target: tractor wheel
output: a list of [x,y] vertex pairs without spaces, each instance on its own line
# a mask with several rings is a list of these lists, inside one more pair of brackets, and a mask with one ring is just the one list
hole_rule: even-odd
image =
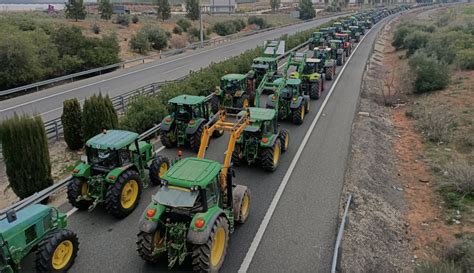
[[38,272],[66,272],[74,263],[78,250],[79,242],[76,234],[70,230],[64,229],[59,229],[49,234],[39,243],[37,252],[36,253],[36,268]]
[[280,141],[281,140],[277,139],[272,147],[266,148],[262,151],[262,166],[266,171],[270,171],[272,172],[276,170],[280,162],[281,146]]
[[89,186],[87,182],[84,178],[73,177],[70,180],[67,187],[67,197],[71,205],[79,209],[80,210],[86,210],[92,205],[92,201],[83,200],[77,201],[78,196],[83,196],[88,194],[89,190]]
[[167,259],[167,255],[153,255],[154,251],[163,247],[165,243],[165,239],[164,235],[160,229],[158,229],[153,233],[149,233],[141,231],[137,234],[138,238],[136,243],[138,252],[140,257],[148,263],[157,263],[161,258],[166,257]]
[[319,99],[321,91],[320,88],[320,79],[319,81],[312,84],[311,83],[309,95],[311,99]]
[[[244,224],[246,221],[249,215],[250,207],[250,192],[248,188],[244,186],[240,185],[235,186],[237,187],[233,187],[233,203],[234,217],[234,221],[239,224]],[[234,213],[238,211],[238,214]]]
[[338,66],[342,66],[344,62],[343,55],[338,55],[337,58],[337,64]]
[[194,272],[218,272],[222,265],[224,261],[226,254],[228,245],[229,235],[229,226],[227,220],[222,216],[215,221],[208,239],[206,243],[202,245],[196,245],[192,253],[192,264]]
[[161,183],[161,178],[166,172],[169,169],[170,165],[169,159],[165,157],[158,155],[152,162],[149,169],[149,173],[150,181],[155,185],[160,185]]
[[220,102],[219,101],[219,97],[217,95],[213,95],[211,99],[211,110],[214,114],[218,112],[219,110],[219,106]]
[[172,148],[176,146],[177,144],[176,139],[176,135],[175,126],[172,126],[169,131],[161,131],[160,136],[161,141],[164,147],[165,146],[167,148]]
[[279,137],[281,144],[281,150],[284,154],[288,148],[289,144],[289,134],[288,130],[284,129],[281,129],[280,132]]
[[301,103],[301,104],[298,108],[293,110],[292,113],[292,120],[294,124],[301,125],[303,122],[305,115],[305,107],[304,103]]
[[190,135],[188,135],[191,149],[195,152],[198,152],[200,147],[201,139],[202,134],[204,125],[202,123],[197,129],[194,134]]
[[333,78],[333,74],[332,70],[333,68],[331,65],[330,67],[326,67],[325,72],[325,79],[328,80],[332,80]]
[[239,166],[242,165],[243,155],[241,149],[242,149],[241,145],[237,144],[236,145],[232,154],[232,161],[235,166]]
[[214,130],[213,135],[212,133],[212,137],[217,138],[221,137],[224,133],[224,130]]
[[235,108],[241,109],[246,108],[248,108],[250,106],[249,97],[247,94],[245,94],[235,100],[237,101],[235,103]]
[[312,51],[314,49],[315,45],[313,43],[309,43],[309,47],[308,45],[310,51]]
[[140,198],[142,190],[142,185],[140,177],[135,171],[131,170],[127,170],[119,176],[114,184],[110,186],[106,194],[105,202],[106,210],[115,217],[120,219],[124,218],[130,214],[136,207]]

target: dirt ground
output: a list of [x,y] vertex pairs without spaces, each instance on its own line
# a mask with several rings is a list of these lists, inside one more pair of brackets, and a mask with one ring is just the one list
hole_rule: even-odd
[[[472,149],[467,151],[465,147],[432,145],[425,141],[415,125],[416,121],[406,115],[415,107],[423,103],[440,104],[447,106],[455,116],[466,116],[467,124],[472,124],[472,113],[474,113],[474,71],[454,71],[450,88],[427,96],[414,96],[410,94],[412,78],[408,70],[405,52],[398,52],[391,46],[392,32],[395,26],[403,20],[414,20],[413,15],[406,15],[399,19],[394,20],[385,27],[377,42],[364,77],[360,100],[359,115],[353,120],[352,153],[346,176],[346,182],[343,195],[353,194],[354,202],[349,214],[349,224],[345,232],[342,261],[344,272],[405,272],[412,271],[415,265],[425,261],[437,261],[450,243],[454,242],[459,235],[474,232],[472,212],[446,209],[445,203],[437,191],[439,184],[438,174],[433,169],[446,157],[454,160],[457,156],[472,161]],[[464,130],[463,124],[458,124],[458,130]],[[388,100],[389,95],[393,95],[395,100]],[[384,106],[388,101],[392,107]],[[463,133],[469,135],[469,130]]]

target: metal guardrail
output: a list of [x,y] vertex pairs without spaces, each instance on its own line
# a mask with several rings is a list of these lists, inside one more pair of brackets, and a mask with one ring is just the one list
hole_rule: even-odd
[[333,273],[340,272],[341,268],[342,246],[342,240],[346,224],[349,220],[348,217],[348,213],[349,207],[352,201],[352,195],[349,195],[348,200],[347,200],[344,212],[337,236],[334,251],[331,268],[331,273]]
[[[106,71],[121,67],[124,68],[126,64],[142,61],[145,64],[145,60],[157,57],[162,58],[179,54],[189,49],[195,49],[201,46],[201,42],[197,42],[188,45],[182,48],[166,51],[141,57],[106,66],[88,70],[51,79],[27,85],[6,90],[0,91],[0,97],[21,92],[25,92],[36,89],[36,91],[40,91],[40,87],[53,84],[59,82],[69,80],[74,81],[74,78],[82,77],[88,75],[96,73],[102,74],[103,71]],[[292,23],[276,27],[274,27],[248,32],[241,32],[225,36],[215,38],[204,41],[203,45],[208,46],[222,43],[227,41],[245,37],[270,31],[277,29],[305,23],[325,18],[337,16],[342,16],[346,14],[350,14],[353,12],[344,12],[342,13],[338,13],[333,15],[323,16],[299,22]]]

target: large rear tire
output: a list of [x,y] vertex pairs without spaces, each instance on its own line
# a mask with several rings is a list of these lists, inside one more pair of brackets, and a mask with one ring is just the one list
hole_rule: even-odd
[[282,153],[286,152],[286,151],[288,148],[290,139],[289,137],[289,133],[287,129],[281,129],[280,132],[279,137],[281,144],[281,149]]
[[309,95],[311,99],[315,100],[319,99],[321,91],[320,88],[320,83],[321,79],[319,79],[318,82],[315,82],[311,84],[310,89]]
[[190,146],[193,151],[197,153],[199,150],[200,145],[201,141],[201,138],[203,131],[204,124],[201,124],[197,129],[194,134],[190,135],[189,136],[189,140]]
[[218,96],[214,94],[211,99],[211,110],[214,114],[218,112],[219,108],[220,101]]
[[160,255],[153,255],[154,249],[158,249],[162,248],[165,243],[165,239],[160,229],[158,229],[153,233],[148,233],[142,231],[138,233],[138,239],[136,243],[138,252],[140,257],[148,263],[152,263],[151,264],[159,262],[161,258],[163,258],[167,252],[165,252]]
[[208,239],[206,243],[202,245],[197,245],[192,253],[192,264],[194,272],[218,272],[222,265],[224,261],[226,254],[228,245],[229,233],[229,226],[227,220],[221,215],[214,223]]
[[160,136],[161,141],[164,147],[165,146],[167,148],[171,148],[176,147],[177,144],[176,137],[175,127],[173,126],[172,126],[169,131],[161,131]]
[[332,80],[333,78],[333,66],[328,66],[330,67],[326,67],[325,74],[325,79],[328,80]]
[[242,149],[240,144],[236,144],[234,150],[232,154],[232,161],[235,166],[239,166],[242,165],[243,161],[243,155],[241,149]]
[[281,147],[280,141],[281,140],[277,139],[272,147],[267,148],[263,149],[262,154],[262,166],[266,171],[270,171],[272,172],[276,170],[279,165],[280,161]]
[[36,253],[36,268],[38,272],[66,272],[74,263],[77,255],[79,243],[77,236],[74,232],[66,229],[59,229],[49,234],[39,243],[37,252]]
[[138,204],[142,190],[142,185],[140,177],[135,171],[131,170],[127,170],[120,175],[116,180],[114,184],[110,186],[106,194],[105,203],[106,209],[110,214],[119,219],[125,218],[127,216],[135,209]]
[[300,125],[303,123],[305,115],[305,106],[303,101],[300,106],[292,111],[292,120],[294,124]]
[[158,155],[152,162],[149,169],[149,173],[150,181],[155,185],[160,185],[161,183],[161,178],[166,172],[169,168],[170,166],[169,158]]
[[80,210],[86,210],[91,206],[93,202],[92,201],[84,200],[77,201],[78,196],[84,196],[88,194],[89,190],[89,186],[87,182],[84,178],[74,177],[72,177],[69,182],[68,184],[67,191],[67,197],[70,204]]

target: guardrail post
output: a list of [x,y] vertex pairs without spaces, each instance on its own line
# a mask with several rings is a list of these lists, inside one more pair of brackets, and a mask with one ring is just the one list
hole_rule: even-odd
[[125,104],[123,96],[120,96],[121,105],[122,109],[120,110],[125,111]]
[[54,123],[55,128],[56,140],[59,141],[59,131],[58,127],[57,120],[55,120]]

